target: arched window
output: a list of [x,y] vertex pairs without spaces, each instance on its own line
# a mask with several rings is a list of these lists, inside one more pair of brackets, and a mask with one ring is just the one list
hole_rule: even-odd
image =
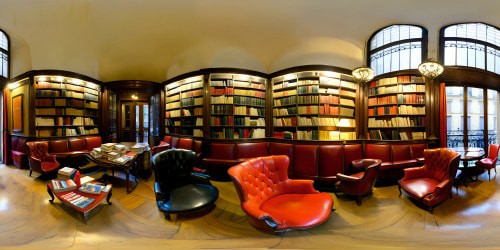
[[427,53],[427,30],[421,27],[413,25],[391,25],[380,30],[374,33],[368,42],[368,51],[369,65],[375,72],[378,75],[390,72],[409,69],[417,69],[422,60]]
[[455,24],[442,28],[440,32],[441,36],[441,47],[444,53],[444,65],[449,66],[464,66],[477,68],[500,74],[500,30],[493,26],[483,23],[463,23],[461,24]]
[[0,77],[3,77],[8,78],[9,76],[9,41],[7,36],[6,33],[1,30],[0,31]]

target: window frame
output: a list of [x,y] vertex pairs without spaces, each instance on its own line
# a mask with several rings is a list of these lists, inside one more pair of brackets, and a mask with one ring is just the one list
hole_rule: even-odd
[[[10,76],[10,38],[6,32],[4,30],[0,29],[0,34],[4,36],[5,36],[7,43],[7,48],[0,47],[0,78],[4,78],[6,81]],[[4,65],[3,63],[3,59],[1,57],[2,54],[5,54],[7,58],[6,62],[7,64],[7,68],[6,75],[3,74],[3,69],[2,69]]]
[[[456,23],[445,26],[440,29],[439,34],[439,44],[440,60],[444,66],[461,67],[466,67],[474,69],[493,73],[499,75],[500,71],[497,72],[496,69],[500,67],[500,65],[495,65],[495,62],[493,62],[493,69],[488,71],[488,51],[492,49],[496,50],[499,56],[493,56],[493,61],[500,61],[500,44],[497,45],[492,43],[488,42],[488,38],[486,35],[485,40],[480,40],[476,38],[469,38],[466,32],[463,37],[459,36],[445,36],[445,31],[449,28],[455,26],[475,24],[479,24],[484,25],[488,28],[493,28],[497,30],[500,38],[500,29],[493,25],[487,23],[481,22],[465,22],[461,23]],[[472,50],[469,52],[469,46],[467,46],[466,54],[467,56],[465,59],[467,65],[459,64],[457,58],[458,50],[455,50],[455,54],[453,56],[455,63],[453,64],[445,64],[446,54],[446,49],[445,44],[450,42],[458,44],[459,43],[466,45],[474,46],[478,47],[481,46],[485,49],[482,51],[483,57],[483,63],[482,61],[483,68],[477,66],[478,64],[478,60],[477,54],[482,50],[474,49],[474,51],[476,56],[473,61],[474,66],[470,66],[471,64],[469,58],[469,54]]]
[[[393,24],[381,28],[374,32],[369,38],[366,45],[367,49],[367,55],[365,59],[365,63],[371,68],[375,71],[376,76],[389,73],[397,72],[403,70],[412,70],[417,69],[419,64],[424,61],[427,56],[428,52],[428,33],[427,29],[422,26],[413,24]],[[420,61],[413,69],[411,61],[411,54],[409,60],[409,68],[401,68],[401,61],[399,61],[399,69],[380,72],[377,71],[375,65],[371,65],[371,59],[372,55],[382,52],[387,49],[392,48],[397,46],[406,45],[413,46],[411,45],[418,42],[422,43],[421,44],[421,56]],[[421,38],[412,38],[409,34],[409,38],[395,41],[392,41],[373,49],[372,48],[372,41],[380,32],[384,32],[384,30],[394,26],[408,26],[418,28],[421,30],[422,34]],[[397,52],[392,53],[388,54],[390,55],[401,52]]]

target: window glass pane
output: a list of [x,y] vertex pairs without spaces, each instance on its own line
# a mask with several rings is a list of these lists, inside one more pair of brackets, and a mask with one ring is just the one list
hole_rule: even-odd
[[391,42],[391,38],[390,40],[391,34],[391,30],[389,27],[387,30],[386,28],[383,32],[383,44],[387,44]]
[[485,69],[485,50],[484,46],[477,44],[476,43],[477,48],[476,53],[476,67],[481,69]]
[[0,48],[4,49],[4,50],[8,51],[8,41],[7,37],[4,33],[0,31]]
[[475,39],[477,38],[476,31],[476,24],[468,24],[467,27],[467,38]]
[[445,29],[444,36],[447,37],[456,37],[457,31],[457,26],[455,25],[453,26],[448,27]]
[[400,54],[398,53],[393,53],[389,56],[392,58],[391,62],[392,62],[391,66],[391,70],[385,71],[388,72],[395,71],[399,70],[400,62]]
[[445,44],[445,54],[444,65],[456,65],[456,42],[452,42],[448,41]]
[[486,28],[487,26],[483,24],[477,24],[477,39],[483,41],[487,41],[486,30]]
[[466,37],[466,25],[457,25],[457,37]]
[[487,66],[486,70],[490,71],[495,72],[495,50],[489,47],[487,49],[486,59],[487,61]]
[[497,112],[499,103],[498,102],[498,92],[494,90],[488,89],[487,96],[488,94],[488,144],[498,143],[498,126],[497,128],[498,120],[498,116]]
[[468,97],[469,103],[467,118],[468,116],[468,129],[467,133],[468,137],[468,147],[484,147],[484,110],[483,89],[468,87]]
[[463,66],[467,66],[467,43],[463,42],[457,42],[457,53],[456,64],[459,65]]
[[410,68],[418,68],[418,66],[422,61],[421,55],[422,51],[421,48],[420,43],[412,43],[411,56],[410,60],[411,60],[410,64]]
[[422,29],[418,27],[412,26],[410,26],[410,38],[422,38]]
[[409,46],[408,44],[406,45],[401,45],[402,49],[400,52],[400,70],[407,69],[409,69],[409,63],[410,53]]
[[405,39],[409,39],[410,37],[410,26],[401,26],[400,29],[399,39],[395,39],[394,41],[404,40]]
[[476,60],[475,53],[476,55],[474,48],[474,44],[470,43],[466,43],[468,44],[467,53],[467,60],[468,58],[467,66],[471,67],[475,67],[476,65]]
[[447,107],[447,115],[450,119],[449,125],[447,125],[447,147],[462,147],[464,142],[464,135],[463,116],[464,118],[463,109],[463,87],[446,87],[446,96],[447,104],[450,105],[450,108]]

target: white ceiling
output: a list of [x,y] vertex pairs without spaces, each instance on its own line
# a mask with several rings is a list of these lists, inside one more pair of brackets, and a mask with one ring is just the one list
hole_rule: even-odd
[[11,37],[12,77],[33,69],[53,69],[73,71],[104,81],[125,80],[143,80],[161,82],[180,74],[211,67],[233,67],[269,73],[289,67],[311,64],[324,64],[351,69],[363,64],[363,50],[365,42],[374,31],[391,24],[414,24],[424,26],[429,31],[429,57],[437,57],[437,43],[439,28],[452,23],[477,21],[500,27],[500,1],[496,0],[419,0],[255,0],[249,1],[221,0],[17,0],[0,0],[0,28]]

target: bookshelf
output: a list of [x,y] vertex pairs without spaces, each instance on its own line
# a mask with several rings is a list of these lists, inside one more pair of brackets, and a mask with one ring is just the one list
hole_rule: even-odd
[[99,105],[100,85],[95,83],[76,78],[50,75],[35,75],[34,82],[35,97],[34,102],[35,112],[35,132],[37,138],[61,137],[87,135],[99,135]]
[[266,79],[261,77],[244,74],[218,73],[209,74],[210,100],[210,137],[216,139],[232,139],[255,138],[265,138],[265,134],[266,126],[265,122],[266,116]]
[[165,105],[165,132],[170,133],[193,136],[196,137],[203,137],[203,121],[204,117],[203,110],[204,105],[203,90],[204,81],[202,75],[179,80],[165,86],[166,98]]
[[[304,71],[278,76],[271,78],[273,99],[273,117],[274,137],[284,139],[309,140],[352,140],[356,139],[355,125],[356,127],[355,110],[356,95],[358,87],[350,75],[326,70],[321,70],[317,71]],[[347,123],[347,126],[339,126],[341,120]]]
[[368,88],[368,108],[367,112],[368,120],[368,137],[373,140],[417,140],[426,139],[426,118],[425,81],[421,76],[409,75],[399,75],[401,76],[387,77],[376,80],[370,82]]

